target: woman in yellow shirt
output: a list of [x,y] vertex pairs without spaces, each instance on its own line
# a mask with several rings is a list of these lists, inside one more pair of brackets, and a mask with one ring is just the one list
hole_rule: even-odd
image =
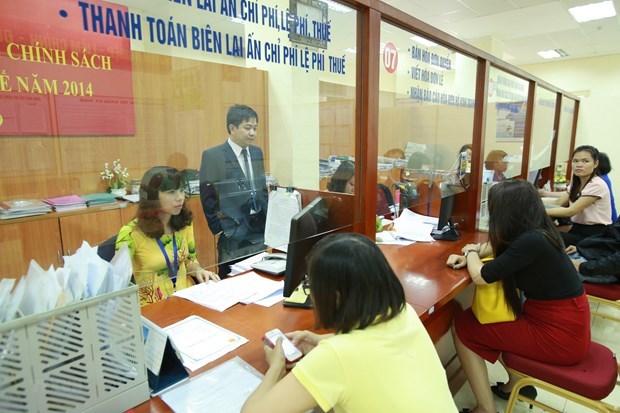
[[217,274],[203,269],[197,260],[191,212],[185,204],[185,183],[181,173],[175,168],[164,166],[150,168],[143,176],[140,187],[140,198],[136,218],[121,228],[116,241],[116,250],[124,243],[128,245],[132,260],[134,277],[139,289],[140,304],[144,305],[158,301],[172,295],[175,291],[194,285],[196,281],[219,280]]
[[242,407],[242,413],[263,412],[283,413],[304,411],[318,406],[324,411],[365,413],[372,412],[408,413],[412,411],[449,413],[457,411],[448,386],[445,372],[431,340],[413,308],[406,303],[402,285],[375,243],[359,233],[328,235],[317,243],[307,257],[309,289],[314,303],[317,322],[320,327],[333,330],[335,334],[319,335],[305,330],[286,334],[304,355],[289,374],[285,376],[285,360],[279,338],[274,350],[265,348],[269,368],[263,381]]

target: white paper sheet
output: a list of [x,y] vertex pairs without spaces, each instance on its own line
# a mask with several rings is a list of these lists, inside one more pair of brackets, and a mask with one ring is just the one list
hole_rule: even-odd
[[236,275],[240,273],[248,271],[252,269],[251,265],[257,262],[262,260],[268,253],[267,252],[264,252],[251,256],[230,266],[231,270],[229,277]]
[[[282,281],[273,281],[260,276],[253,272],[226,279],[217,283],[213,282],[202,283],[176,292],[172,295],[183,298],[212,309],[219,311],[223,311],[239,302],[245,301],[249,303],[265,297],[282,288]],[[249,297],[257,297],[254,299]]]
[[260,305],[266,307],[270,307],[277,303],[282,301],[284,298],[283,293],[283,289],[281,289],[266,297],[260,300],[254,302],[254,304]]
[[280,248],[289,242],[291,218],[301,211],[301,195],[296,191],[289,192],[284,188],[277,188],[277,190],[270,192],[265,229],[265,244],[273,248]]
[[414,241],[429,242],[433,241],[431,234],[432,230],[437,226],[438,218],[419,215],[407,209],[404,209],[400,217],[394,220],[394,228],[397,234],[400,239],[405,239]]
[[415,243],[415,241],[400,238],[395,231],[384,231],[376,234],[376,244],[384,244],[405,245],[409,245]]
[[263,376],[251,366],[240,358],[236,357],[162,394],[161,398],[174,412],[203,412],[238,413],[247,399],[258,386]]
[[184,366],[193,371],[213,361],[249,341],[245,338],[197,316],[190,316],[185,319],[163,329],[167,333],[177,349],[181,354]]

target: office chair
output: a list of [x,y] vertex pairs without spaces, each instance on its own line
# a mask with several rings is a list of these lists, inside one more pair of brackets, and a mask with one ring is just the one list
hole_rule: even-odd
[[103,259],[109,262],[111,261],[115,254],[115,246],[117,237],[117,233],[100,244],[98,245],[97,250],[97,254]]

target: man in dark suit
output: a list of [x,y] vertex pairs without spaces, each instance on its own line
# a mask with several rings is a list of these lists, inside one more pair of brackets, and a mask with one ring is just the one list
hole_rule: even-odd
[[228,141],[203,151],[200,172],[200,190],[202,206],[210,229],[214,235],[218,236],[218,257],[220,278],[225,278],[230,271],[229,265],[242,258],[265,249],[264,243],[264,235],[268,198],[263,154],[261,149],[250,144],[255,140],[258,123],[258,114],[251,108],[244,105],[235,105],[228,109],[227,120]]

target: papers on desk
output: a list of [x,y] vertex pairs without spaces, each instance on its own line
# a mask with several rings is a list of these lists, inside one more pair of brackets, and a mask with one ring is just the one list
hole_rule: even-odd
[[175,412],[203,412],[238,413],[247,399],[251,395],[261,382],[263,376],[251,366],[239,357],[236,357],[194,378],[180,386],[166,392],[161,395],[162,400]]
[[229,277],[237,275],[244,272],[252,270],[252,264],[261,261],[267,254],[267,252],[264,252],[251,256],[230,266],[231,270]]
[[433,241],[431,233],[438,223],[438,218],[420,215],[413,212],[407,209],[404,209],[401,215],[394,220],[394,230],[397,239],[414,241],[427,242]]
[[232,306],[240,302],[245,304],[254,303],[265,305],[261,300],[271,298],[268,302],[274,300],[273,295],[278,293],[282,294],[283,286],[283,281],[274,281],[260,276],[253,272],[216,282],[211,281],[202,283],[176,292],[172,295],[186,299],[209,308],[219,311],[223,311]]
[[182,360],[185,367],[193,371],[211,362],[233,350],[248,342],[247,339],[197,316],[189,316],[189,317],[163,329],[168,335],[181,355]]
[[399,237],[395,231],[383,231],[376,234],[376,243],[381,244],[407,245],[415,243],[415,241],[404,239]]

